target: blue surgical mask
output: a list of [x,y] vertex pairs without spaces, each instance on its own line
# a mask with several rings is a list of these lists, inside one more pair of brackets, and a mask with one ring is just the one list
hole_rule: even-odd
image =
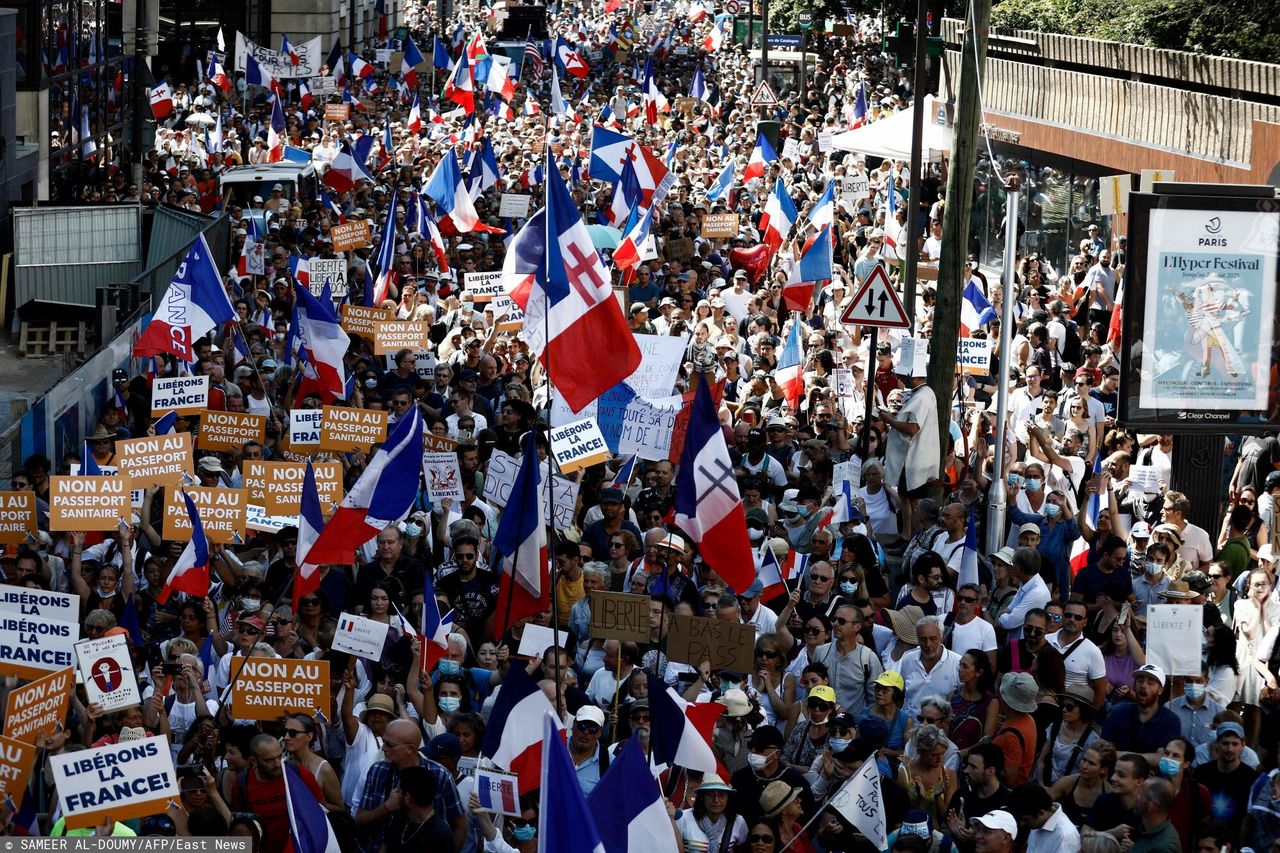
[[851,744],[852,740],[848,738],[830,738],[828,744],[830,749],[833,754],[841,752]]
[[1206,689],[1206,685],[1201,683],[1189,682],[1184,685],[1184,694],[1190,701],[1199,701],[1205,695]]
[[722,693],[730,690],[739,688],[740,684],[737,682],[724,679],[721,679],[720,684]]
[[421,526],[415,523],[406,523],[404,531],[406,537],[411,539],[416,538],[422,535],[423,529]]
[[843,581],[840,585],[840,590],[843,594],[852,595],[856,593],[858,589],[858,583],[854,581]]
[[1041,489],[1043,482],[1040,478],[1029,478],[1025,480],[1026,491],[1037,492]]
[[1024,479],[1021,474],[1014,473],[1008,474],[1007,481],[1008,485],[1012,488],[1016,488],[1020,486],[1024,483]]
[[1159,759],[1159,773],[1166,778],[1173,778],[1177,776],[1181,769],[1181,762],[1166,756]]
[[443,712],[451,715],[457,713],[460,708],[461,702],[460,697],[441,697],[438,701],[439,709]]
[[536,832],[536,827],[531,825],[512,828],[512,838],[519,842],[526,842],[534,839]]
[[1147,574],[1153,576],[1159,574],[1162,569],[1161,565],[1153,561],[1147,561],[1145,564],[1145,570]]
[[1059,505],[1051,503],[1046,503],[1044,507],[1044,512],[1047,518],[1051,519],[1056,517],[1061,513],[1061,508]]
[[438,669],[442,675],[457,675],[461,670],[461,664],[451,659],[446,658],[440,660],[438,664]]

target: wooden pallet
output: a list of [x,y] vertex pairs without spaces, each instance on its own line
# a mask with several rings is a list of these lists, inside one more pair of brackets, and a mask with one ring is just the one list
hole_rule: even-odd
[[85,323],[67,324],[51,323],[46,326],[21,322],[18,352],[21,357],[35,357],[62,354],[84,354],[87,336]]

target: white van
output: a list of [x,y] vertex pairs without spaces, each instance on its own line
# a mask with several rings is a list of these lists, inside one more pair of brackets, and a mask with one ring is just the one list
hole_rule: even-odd
[[247,206],[254,196],[268,198],[276,185],[280,185],[284,196],[291,200],[300,195],[304,198],[313,198],[317,193],[317,181],[315,168],[310,162],[302,163],[290,161],[281,161],[276,163],[240,166],[230,169],[221,176],[220,187],[224,200],[231,195],[235,204]]

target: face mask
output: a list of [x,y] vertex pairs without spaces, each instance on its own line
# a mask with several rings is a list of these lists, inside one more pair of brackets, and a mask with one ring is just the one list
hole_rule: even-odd
[[273,336],[277,342],[282,342],[285,338],[285,333],[277,333]]
[[721,679],[720,683],[722,694],[730,690],[739,688],[740,684],[737,682],[724,679]]
[[840,590],[843,594],[852,595],[856,593],[858,589],[858,583],[855,581],[845,581],[840,583]]
[[241,607],[243,612],[254,612],[260,609],[261,603],[259,599],[245,598],[241,600]]
[[378,381],[374,378],[367,378],[364,383],[366,388],[372,389],[377,387]]
[[441,711],[447,714],[453,714],[457,713],[460,707],[461,701],[460,697],[441,697],[438,702],[439,707]]
[[1044,507],[1044,510],[1046,517],[1051,519],[1056,517],[1060,514],[1061,508],[1058,504],[1047,503]]
[[748,533],[750,541],[754,542],[758,542],[763,540],[766,531],[753,528],[748,528]]
[[1145,570],[1147,574],[1153,576],[1159,574],[1162,568],[1161,565],[1152,561],[1145,562]]
[[1024,479],[1020,474],[1014,473],[1008,474],[1007,482],[1010,487],[1016,488],[1024,483]]
[[767,757],[756,753],[749,753],[748,758],[749,766],[753,771],[758,772],[763,771],[768,762]]
[[106,600],[111,598],[116,595],[116,591],[114,590],[108,592],[103,590],[100,587],[97,591],[100,599]]
[[445,675],[457,675],[461,670],[461,663],[447,658],[439,661],[438,670]]
[[829,739],[829,748],[833,754],[839,753],[845,749],[851,744],[852,740],[847,738],[833,738]]
[[1199,701],[1205,695],[1206,685],[1198,683],[1186,683],[1184,687],[1184,692],[1188,699],[1192,701]]
[[1029,478],[1025,480],[1025,485],[1027,490],[1033,492],[1038,492],[1041,488],[1043,484],[1042,480],[1038,478]]
[[525,842],[533,840],[536,834],[536,827],[532,826],[521,826],[512,829],[512,835],[513,839],[519,842]]
[[404,534],[409,538],[417,538],[422,534],[423,530],[420,525],[413,523],[405,524]]
[[1161,758],[1158,765],[1160,774],[1167,778],[1173,778],[1177,776],[1181,769],[1181,763],[1167,756]]

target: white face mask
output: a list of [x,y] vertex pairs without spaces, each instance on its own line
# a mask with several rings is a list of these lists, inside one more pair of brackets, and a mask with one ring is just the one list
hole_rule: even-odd
[[768,762],[768,757],[755,753],[751,753],[747,756],[749,765],[753,771],[758,772],[763,771]]
[[260,609],[261,603],[259,599],[245,598],[241,600],[242,610],[246,612],[254,612]]
[[750,541],[755,542],[759,542],[763,540],[765,533],[765,531],[754,528],[748,528],[748,533]]

